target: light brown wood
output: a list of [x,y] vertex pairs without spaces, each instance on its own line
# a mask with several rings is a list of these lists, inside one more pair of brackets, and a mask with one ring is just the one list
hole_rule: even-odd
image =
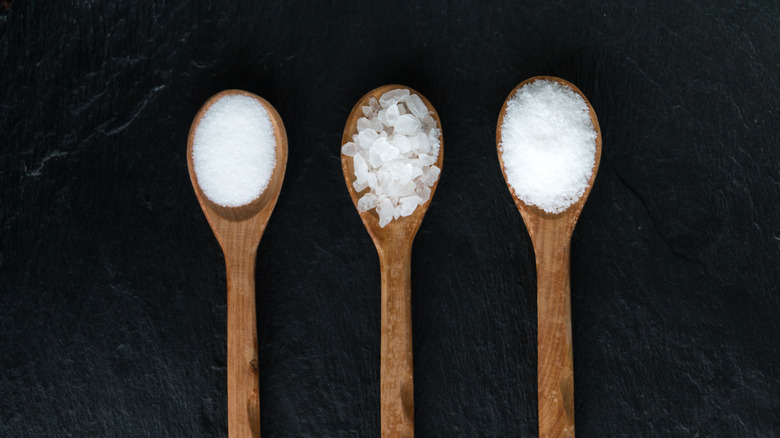
[[[226,90],[211,97],[202,107],[194,119],[190,130],[187,148],[187,159],[190,177],[199,203],[224,253],[227,272],[227,326],[228,431],[231,438],[260,437],[259,389],[258,380],[258,337],[255,302],[255,266],[257,247],[276,203],[283,182],[287,158],[287,138],[283,123],[277,111],[265,100],[251,93],[239,90]],[[271,119],[276,140],[276,164],[268,186],[260,196],[248,205],[232,208],[219,206],[206,197],[198,184],[192,161],[192,149],[195,130],[207,109],[222,96],[236,94],[248,96],[259,101],[266,109]]]
[[550,214],[532,205],[525,204],[508,184],[515,203],[521,214],[534,246],[537,270],[538,358],[537,370],[538,376],[538,396],[539,436],[543,438],[575,437],[574,423],[573,361],[570,300],[570,246],[572,233],[595,179],[600,161],[602,140],[599,124],[594,110],[582,92],[572,84],[560,78],[548,76],[537,76],[520,83],[509,95],[503,105],[498,119],[496,141],[501,169],[506,181],[501,149],[501,128],[508,101],[522,86],[540,79],[552,80],[569,87],[583,97],[588,105],[592,122],[597,134],[595,163],[588,187],[582,197],[565,211],[557,214]]
[[[414,411],[411,302],[411,257],[412,243],[438,185],[438,180],[431,188],[431,199],[416,209],[410,216],[393,220],[382,229],[379,225],[379,220],[375,209],[359,214],[377,249],[380,261],[381,275],[380,409],[382,438],[410,438],[414,436]],[[427,106],[441,131],[441,122],[433,106],[422,94],[402,85],[387,85],[374,89],[365,95],[356,103],[346,123],[341,145],[352,140],[352,135],[357,133],[357,120],[363,116],[361,107],[367,105],[371,97],[379,98],[384,93],[394,89],[405,88],[418,95]],[[368,191],[356,192],[352,184],[355,180],[353,158],[342,155],[342,169],[350,195],[356,207],[360,197]],[[440,148],[436,166],[442,169],[443,157],[443,138],[440,134]]]

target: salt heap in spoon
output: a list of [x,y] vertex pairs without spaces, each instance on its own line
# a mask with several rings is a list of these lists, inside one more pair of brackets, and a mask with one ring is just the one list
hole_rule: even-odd
[[192,150],[193,167],[201,190],[214,203],[227,207],[236,207],[248,204],[260,196],[269,184],[276,162],[276,140],[269,114],[263,105],[253,97],[239,94],[229,94],[220,98],[209,107],[203,115],[194,134]]
[[582,197],[588,186],[595,162],[597,134],[591,119],[588,105],[582,96],[569,87],[554,81],[540,79],[524,85],[508,100],[501,128],[501,144],[502,160],[508,183],[523,202],[536,206],[549,213],[556,214],[562,212]]
[[355,180],[352,185],[357,192],[369,189],[358,201],[357,208],[361,213],[376,208],[380,227],[384,227],[394,219],[411,215],[416,208],[429,200],[432,186],[438,179],[441,170],[434,164],[438,158],[440,146],[440,131],[428,108],[419,96],[406,89],[396,89],[384,93],[378,101],[373,96],[369,101],[369,105],[362,107],[364,116],[357,120],[357,134],[353,135],[352,141],[342,145],[342,154],[353,158]]

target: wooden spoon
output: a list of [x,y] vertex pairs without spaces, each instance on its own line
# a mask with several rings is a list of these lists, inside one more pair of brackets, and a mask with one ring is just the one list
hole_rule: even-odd
[[[374,209],[359,214],[378,251],[381,271],[381,340],[380,393],[381,433],[383,438],[410,438],[414,436],[413,362],[412,355],[411,286],[411,257],[412,243],[418,230],[438,184],[438,180],[431,188],[431,199],[416,208],[410,216],[395,219],[381,229],[378,216]],[[369,104],[369,100],[372,96],[377,99],[385,93],[395,89],[409,89],[412,94],[417,94],[428,108],[441,132],[441,123],[433,106],[422,94],[402,85],[385,85],[369,92],[356,103],[346,123],[342,140],[342,145],[352,140],[352,136],[357,133],[357,120],[364,116],[361,107]],[[342,169],[349,192],[355,206],[367,189],[359,193],[353,187],[355,177],[352,157],[342,155]],[[441,168],[443,160],[443,140],[440,133],[440,147],[436,166]]]
[[570,246],[572,233],[595,179],[600,161],[602,140],[599,124],[593,108],[580,90],[572,84],[560,78],[548,76],[537,76],[520,83],[509,95],[503,105],[498,119],[496,140],[499,160],[505,181],[506,177],[501,148],[501,128],[509,99],[524,85],[541,79],[554,81],[570,88],[583,97],[589,108],[591,119],[597,135],[595,163],[589,183],[582,197],[566,210],[557,214],[550,214],[532,205],[525,204],[515,193],[508,183],[510,191],[524,221],[534,246],[537,270],[538,358],[538,416],[540,437],[574,437],[574,406],[572,341],[570,299]]
[[[284,125],[277,111],[265,100],[249,92],[238,90],[226,90],[213,96],[202,106],[191,125],[187,148],[187,159],[190,177],[199,203],[223,251],[227,270],[227,320],[228,428],[229,436],[233,438],[260,437],[258,361],[258,349],[255,300],[255,267],[257,247],[279,196],[285,172],[287,157],[287,139]],[[207,109],[219,99],[228,95],[244,95],[255,99],[265,107],[271,120],[276,140],[276,164],[268,186],[260,196],[249,204],[234,208],[217,205],[205,196],[198,183],[192,160],[192,150],[195,131]]]

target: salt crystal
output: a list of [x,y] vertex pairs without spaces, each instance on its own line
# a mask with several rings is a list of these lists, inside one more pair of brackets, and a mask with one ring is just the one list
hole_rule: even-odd
[[391,145],[385,138],[379,138],[374,142],[374,146],[371,151],[376,151],[383,163],[391,160],[395,158],[399,155],[399,151],[396,147]]
[[393,126],[396,122],[399,116],[400,116],[399,107],[396,103],[388,107],[385,114],[388,126]]
[[422,124],[422,128],[424,132],[429,132],[435,128],[436,124],[435,119],[429,115],[425,115],[419,118]]
[[412,214],[418,205],[422,202],[422,198],[413,194],[412,196],[406,196],[399,199],[401,206],[401,216],[408,216]]
[[416,136],[407,136],[408,142],[409,140],[411,150],[418,151],[418,153],[422,153],[419,149],[420,145],[418,140]]
[[376,131],[372,129],[365,129],[360,131],[359,132],[358,137],[360,146],[366,149],[370,149],[374,142],[378,137],[378,135]]
[[395,134],[391,142],[394,146],[398,148],[400,153],[404,154],[408,152],[412,149],[411,144],[407,136],[398,134]]
[[433,165],[436,161],[437,157],[435,157],[425,154],[422,154],[418,155],[419,164],[420,163],[422,167]]
[[394,133],[398,134],[409,135],[416,135],[419,131],[421,127],[421,122],[416,116],[409,114],[405,114],[407,115],[399,116],[394,126]]
[[362,212],[367,211],[374,208],[378,205],[378,200],[377,196],[371,193],[367,193],[358,200],[357,207],[358,211]]
[[383,161],[380,156],[380,151],[376,148],[372,147],[369,151],[369,159],[367,160],[370,165],[372,169],[377,169],[381,167],[383,163]]
[[379,132],[383,131],[384,127],[383,123],[382,122],[379,118],[375,117],[371,120],[371,128],[376,131]]
[[424,171],[422,167],[418,167],[414,165],[411,165],[412,170],[411,175],[411,179],[414,180],[423,175]]
[[366,181],[370,188],[375,191],[378,187],[378,182],[376,174],[372,173],[368,173],[366,176]]
[[401,88],[399,89],[395,89],[387,92],[382,95],[379,100],[380,107],[386,108],[393,104],[394,104],[406,99],[410,94],[410,90]]
[[341,148],[345,156],[352,156],[356,179],[353,186],[358,192],[369,189],[358,201],[358,210],[362,212],[376,209],[380,226],[384,227],[393,220],[411,215],[417,207],[430,200],[431,188],[439,178],[440,169],[433,165],[437,160],[440,148],[440,132],[436,122],[419,96],[410,93],[408,89],[397,89],[383,94],[378,101],[373,98],[369,99],[369,104],[363,108],[364,117],[356,122],[358,134],[353,136],[354,149],[347,143]]
[[416,193],[422,200],[421,204],[426,202],[430,199],[431,191],[430,187],[428,187],[423,184],[424,185],[418,185],[417,190],[416,188]]
[[569,87],[551,80],[537,80],[524,86],[509,99],[501,128],[501,143],[502,159],[508,182],[518,197],[525,203],[534,205],[550,213],[560,213],[581,198],[587,188],[595,164],[596,142],[597,134],[590,117],[589,107],[582,97]]
[[406,184],[410,182],[412,178],[413,168],[410,163],[407,163],[402,165],[402,166],[399,170],[397,178],[396,178],[400,184]]
[[406,196],[410,196],[415,194],[416,187],[417,183],[413,181],[409,181],[409,182],[400,186],[396,194],[400,197]]
[[440,173],[440,169],[435,166],[430,166],[425,170],[421,180],[423,182],[427,185],[433,185],[438,179]]
[[212,103],[203,115],[194,133],[192,152],[193,165],[198,185],[208,199],[217,204],[227,207],[236,207],[249,204],[263,193],[269,184],[276,162],[276,139],[268,112],[260,102],[249,96],[234,94],[224,96]]
[[372,125],[368,118],[364,117],[358,119],[357,124],[357,131],[359,132],[368,129],[372,129]]
[[377,174],[378,182],[383,188],[385,192],[389,195],[394,194],[396,190],[396,185],[393,184],[393,180],[392,175],[387,169],[381,169]]
[[386,115],[387,111],[386,109],[382,109],[377,113],[377,118],[381,121],[383,125],[388,126],[390,126],[387,119]]
[[439,146],[439,140],[440,132],[437,130],[433,130],[428,133],[427,137],[430,146],[430,150],[429,154],[436,156],[438,156]]
[[356,192],[360,192],[364,190],[368,187],[368,184],[366,182],[360,183],[357,180],[353,182],[353,188],[354,188]]
[[423,132],[419,132],[416,136],[418,146],[420,153],[427,154],[431,152],[429,137]]
[[357,182],[362,183],[366,181],[366,177],[368,173],[368,168],[367,164],[365,160],[361,154],[358,154],[353,157],[353,163],[356,179]]
[[342,148],[341,152],[345,155],[350,157],[354,157],[356,153],[356,147],[355,143],[351,142],[347,142]]
[[428,115],[429,111],[427,107],[420,97],[416,95],[410,95],[406,100],[406,104],[412,114],[413,114],[419,118],[423,118],[423,117]]
[[380,227],[383,227],[389,223],[393,219],[394,211],[394,207],[389,199],[385,198],[376,206],[376,210],[379,217],[379,223]]

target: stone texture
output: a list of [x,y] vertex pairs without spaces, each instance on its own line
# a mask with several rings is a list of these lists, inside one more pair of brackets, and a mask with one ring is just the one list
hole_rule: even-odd
[[780,11],[776,2],[503,2],[483,5],[457,0],[441,6],[401,0],[382,7],[376,2],[45,2],[4,0],[0,21],[0,437],[226,436],[225,279],[222,255],[197,204],[187,175],[185,144],[190,122],[201,104],[214,92],[239,87],[266,97],[279,110],[289,132],[289,162],[283,190],[257,256],[262,421],[263,437],[367,437],[379,435],[379,272],[376,252],[348,196],[339,165],[341,130],[353,103],[369,89],[388,83],[402,83],[421,91],[438,109],[444,129],[445,162],[441,182],[415,244],[413,267],[417,437],[535,437],[535,275],[532,247],[498,168],[494,139],[497,113],[508,92],[520,81],[540,73],[561,76],[581,87],[599,114],[605,149],[595,186],[574,235],[572,262],[577,430],[580,437],[780,437],[780,319],[780,47]]

